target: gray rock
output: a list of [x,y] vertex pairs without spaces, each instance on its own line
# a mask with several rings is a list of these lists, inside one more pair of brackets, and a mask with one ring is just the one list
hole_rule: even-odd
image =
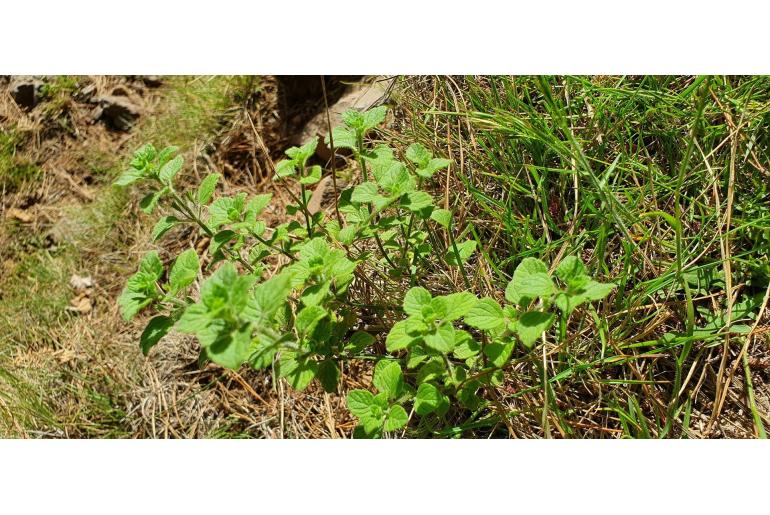
[[35,107],[40,101],[42,94],[43,82],[31,76],[19,76],[12,79],[9,90],[13,99],[18,105],[24,109],[29,110]]
[[[342,113],[349,109],[367,110],[384,102],[387,98],[395,79],[379,76],[367,78],[360,83],[354,86],[334,104],[330,106],[329,115],[332,128],[342,124]],[[328,160],[331,156],[331,151],[323,141],[328,133],[329,122],[325,108],[307,123],[301,132],[295,138],[293,143],[298,145],[317,135],[319,140],[316,152],[321,159]]]
[[99,104],[92,114],[95,119],[100,119],[107,123],[110,127],[120,131],[126,131],[130,129],[135,121],[140,115],[141,111],[138,106],[131,101],[128,97],[122,96],[109,95],[103,96],[98,99]]
[[154,88],[162,86],[162,80],[160,76],[150,75],[139,76],[147,87]]

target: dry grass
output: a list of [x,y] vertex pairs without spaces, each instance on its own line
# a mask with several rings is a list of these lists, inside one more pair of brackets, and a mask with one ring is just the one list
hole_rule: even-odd
[[[329,396],[315,386],[300,394],[273,380],[272,374],[237,373],[210,366],[199,368],[197,343],[191,338],[176,333],[155,349],[149,358],[143,358],[137,344],[143,320],[127,325],[120,317],[114,301],[140,257],[150,245],[151,219],[137,210],[138,196],[130,197],[108,186],[134,148],[146,141],[179,145],[193,166],[184,180],[196,183],[212,168],[225,173],[225,191],[259,192],[269,188],[271,159],[280,155],[299,125],[315,112],[308,102],[291,109],[277,79],[195,77],[173,79],[159,90],[140,89],[130,95],[141,104],[144,114],[131,134],[115,133],[89,119],[89,105],[63,93],[54,110],[49,102],[27,113],[16,107],[4,87],[0,94],[2,127],[22,132],[24,140],[12,150],[42,170],[40,178],[21,181],[17,190],[3,196],[0,234],[4,274],[0,281],[0,426],[0,434],[16,437],[261,437],[334,438],[348,436],[354,424],[345,411],[343,397]],[[94,278],[93,309],[81,315],[67,311],[69,301],[75,294],[68,282],[74,273]],[[190,233],[178,232],[165,239],[158,248],[164,257],[186,246],[204,243]],[[121,77],[79,77],[79,87],[93,83],[99,94],[127,84]],[[359,387],[366,374],[354,369],[345,386]],[[14,208],[31,217],[22,221],[5,215]],[[286,215],[276,209],[273,214],[275,221]]]

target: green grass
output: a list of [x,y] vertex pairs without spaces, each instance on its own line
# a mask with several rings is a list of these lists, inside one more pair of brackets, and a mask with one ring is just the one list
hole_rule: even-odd
[[17,191],[23,185],[37,180],[41,175],[41,170],[39,166],[19,154],[18,150],[28,139],[29,134],[10,126],[7,130],[0,131],[0,192],[7,194]]
[[[586,423],[632,436],[682,436],[693,430],[691,412],[712,417],[710,404],[746,339],[737,332],[752,325],[767,287],[770,216],[768,208],[768,124],[770,120],[770,78],[762,77],[484,77],[434,81],[408,80],[401,97],[412,126],[405,130],[464,164],[451,175],[467,192],[449,197],[466,216],[483,251],[485,264],[494,274],[493,286],[500,290],[521,258],[534,255],[550,262],[575,252],[583,257],[594,275],[618,283],[618,292],[596,312],[573,318],[570,334],[581,334],[561,349],[550,345],[547,360],[549,391],[543,394],[541,355],[522,360],[516,387],[537,388],[548,402],[536,401],[527,424],[535,434],[544,435],[542,412],[567,436],[608,436],[600,430],[586,430]],[[726,338],[725,270],[729,271],[736,303],[746,302],[746,309],[733,307],[733,332]],[[768,348],[754,336],[748,345],[760,354]],[[759,425],[747,416],[742,427],[761,432]],[[521,402],[509,397],[509,406],[521,406]],[[725,225],[728,211],[733,219],[729,228]],[[696,388],[700,373],[705,374],[703,383]],[[740,127],[736,137],[730,124]]]

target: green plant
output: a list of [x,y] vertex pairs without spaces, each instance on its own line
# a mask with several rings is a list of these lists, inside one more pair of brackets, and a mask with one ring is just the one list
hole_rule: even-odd
[[[385,120],[385,106],[365,112],[349,111],[342,117],[345,125],[332,131],[333,147],[351,151],[361,174],[361,183],[340,193],[334,219],[309,211],[310,186],[322,180],[322,167],[310,164],[318,141],[314,140],[285,151],[288,158],[276,164],[276,181],[283,183],[294,202],[285,208],[294,219],[272,228],[259,218],[273,197],[269,194],[214,197],[219,175],[208,175],[196,190],[177,191],[174,180],[184,163],[175,146],[158,150],[148,143],[137,151],[129,169],[114,183],[122,187],[141,182],[150,186],[139,207],[151,214],[163,200],[171,212],[159,220],[152,233],[156,240],[178,224],[191,224],[209,238],[210,265],[202,271],[197,250],[189,249],[177,256],[168,271],[155,250],[147,253],[117,301],[127,321],[146,308],[154,312],[139,340],[145,355],[172,329],[195,335],[201,346],[201,358],[234,369],[246,363],[257,369],[273,368],[296,389],[303,389],[316,379],[328,393],[338,390],[341,362],[358,359],[375,361],[373,384],[378,393],[355,389],[348,394],[348,408],[360,421],[355,436],[378,437],[406,426],[410,418],[405,407],[412,403],[412,410],[433,430],[440,429],[449,410],[477,412],[490,404],[479,392],[486,386],[499,385],[516,349],[527,354],[559,316],[561,341],[564,337],[569,317],[579,305],[606,297],[615,285],[593,281],[577,257],[563,259],[552,277],[543,261],[529,257],[520,262],[505,292],[505,307],[489,296],[481,299],[471,292],[465,266],[475,253],[476,240],[456,241],[469,228],[455,229],[451,210],[437,208],[425,185],[434,173],[450,165],[450,160],[435,157],[424,145],[414,144],[406,148],[404,163],[389,146],[367,147],[366,135]],[[435,296],[423,285],[426,270],[440,266],[459,268],[467,290]],[[360,295],[361,286],[379,293],[376,303],[366,302]],[[385,334],[386,355],[378,351],[376,331]],[[266,263],[281,259],[284,264],[270,277]],[[196,302],[193,286],[200,276],[205,276]]]

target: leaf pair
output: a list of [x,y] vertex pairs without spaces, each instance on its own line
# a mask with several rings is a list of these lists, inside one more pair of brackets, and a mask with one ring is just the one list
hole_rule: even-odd
[[381,360],[375,367],[373,383],[379,393],[375,395],[367,390],[352,390],[347,397],[347,405],[352,414],[358,418],[360,423],[356,430],[357,436],[370,437],[380,437],[383,431],[393,431],[405,426],[408,421],[408,415],[402,405],[395,401],[404,393],[404,383],[402,371],[398,363],[392,360]]
[[148,143],[143,146],[136,151],[130,163],[130,168],[115,181],[114,186],[127,186],[144,179],[156,179],[166,186],[170,186],[176,174],[181,170],[184,161],[181,155],[174,156],[179,149],[173,146],[164,147],[159,153],[153,145]]
[[256,279],[252,276],[242,276],[238,274],[233,264],[226,261],[201,287],[201,301],[187,307],[177,324],[177,329],[182,332],[196,335],[206,356],[216,363],[228,368],[236,369],[248,358],[252,337],[252,323],[249,316],[251,312],[246,310],[250,302],[250,290]]
[[352,109],[343,113],[342,118],[344,126],[335,127],[332,131],[331,135],[326,135],[325,143],[330,146],[332,142],[335,149],[345,148],[357,152],[362,150],[361,146],[363,138],[369,131],[377,127],[384,121],[387,114],[387,106],[379,106],[367,111],[360,111]]
[[406,155],[407,159],[416,165],[415,173],[419,176],[425,179],[431,178],[435,172],[441,169],[446,168],[452,163],[449,159],[441,158],[434,158],[431,152],[426,147],[419,143],[414,143],[407,148]]
[[455,329],[452,322],[464,316],[475,306],[477,299],[472,293],[462,292],[433,298],[427,290],[421,287],[414,287],[406,293],[403,303],[403,309],[409,315],[408,319],[395,323],[386,339],[386,349],[390,352],[422,344],[435,351],[443,354],[452,352],[458,342],[464,339],[467,332]]

